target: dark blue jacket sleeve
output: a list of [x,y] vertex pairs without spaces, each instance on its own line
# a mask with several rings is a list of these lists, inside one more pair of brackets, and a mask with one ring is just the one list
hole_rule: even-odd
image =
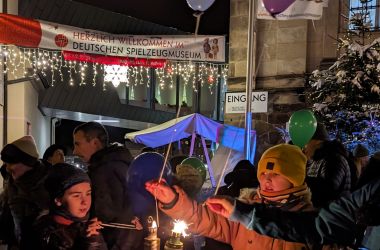
[[[289,212],[274,208],[269,208],[261,204],[247,205],[237,201],[235,207],[234,211],[229,220],[241,222],[248,228],[257,232],[271,237],[280,238],[288,241],[301,242],[309,244],[324,244],[335,243],[349,245],[354,244],[362,226],[359,221],[360,210],[370,204],[379,207],[380,197],[380,179],[364,186],[348,196],[343,197],[332,203],[327,207],[322,209],[318,212]],[[363,216],[365,217],[379,216],[374,213],[368,213]],[[363,221],[368,221],[367,217]],[[375,220],[375,224],[380,222]],[[371,210],[376,211],[377,209]]]

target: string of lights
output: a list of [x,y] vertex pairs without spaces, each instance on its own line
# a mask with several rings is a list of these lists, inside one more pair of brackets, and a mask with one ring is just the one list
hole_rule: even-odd
[[[61,51],[55,51],[38,48],[26,48],[9,45],[2,45],[0,48],[0,55],[6,59],[0,62],[6,65],[4,73],[19,74],[23,77],[32,76],[36,77],[38,73],[50,80],[50,86],[57,84],[67,82],[70,86],[90,84],[95,85],[99,83],[103,84],[103,89],[106,90],[107,84],[111,83],[114,87],[118,87],[122,82],[127,86],[145,85],[148,89],[151,85],[150,67],[142,66],[105,65],[103,64],[69,60],[65,60]],[[177,77],[186,85],[191,84],[194,92],[198,91],[199,84],[203,87],[206,83],[212,95],[215,84],[221,79],[223,84],[227,84],[228,64],[218,64],[206,62],[184,61],[167,61],[162,68],[154,68],[158,86],[161,90],[172,89],[175,85]]]

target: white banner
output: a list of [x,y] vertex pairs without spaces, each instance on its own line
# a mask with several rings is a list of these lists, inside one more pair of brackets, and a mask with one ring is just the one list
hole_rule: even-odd
[[42,30],[42,40],[40,46],[46,48],[57,48],[57,36],[60,36],[58,41],[68,41],[60,44],[64,45],[61,49],[72,51],[96,54],[142,58],[150,58],[180,60],[189,60],[219,62],[225,62],[225,36],[140,36],[126,35],[116,35],[93,30],[87,30],[63,25],[49,24],[40,21]]
[[225,36],[196,36],[192,35],[184,36],[161,36],[157,35],[151,36],[119,35],[93,30],[85,29],[64,25],[0,13],[0,43],[11,44],[27,47],[34,47],[85,53],[137,58],[204,61],[213,62],[225,62]]
[[[245,113],[246,111],[246,93],[244,92],[227,92],[225,95],[225,113]],[[251,109],[252,113],[265,113],[267,112],[268,100],[268,92],[263,91],[265,92],[253,92],[252,94],[252,98]]]
[[257,11],[257,18],[260,19],[283,20],[298,19],[308,19],[317,20],[321,18],[323,11],[323,7],[327,7],[328,3],[328,0],[258,0]]

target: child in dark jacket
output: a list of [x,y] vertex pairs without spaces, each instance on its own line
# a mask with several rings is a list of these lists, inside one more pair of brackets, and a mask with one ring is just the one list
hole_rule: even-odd
[[56,164],[51,170],[45,182],[45,186],[49,193],[52,202],[49,214],[39,218],[35,224],[36,246],[32,249],[51,250],[81,249],[102,250],[106,250],[107,248],[102,237],[98,231],[101,227],[99,221],[95,218],[89,221],[89,212],[91,205],[91,186],[89,177],[83,170],[68,164]]

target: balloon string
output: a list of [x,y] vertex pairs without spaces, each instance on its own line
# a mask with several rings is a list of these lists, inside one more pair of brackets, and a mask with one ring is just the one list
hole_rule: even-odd
[[226,168],[228,164],[228,160],[230,157],[232,150],[230,147],[229,152],[227,156],[227,159],[226,160],[221,174],[218,181],[214,194],[214,196],[217,195],[219,189],[221,184],[222,179],[226,170]]
[[[171,138],[169,144],[168,149],[166,153],[165,159],[161,170],[159,178],[158,183],[161,183],[164,171],[166,165],[168,160],[168,156],[170,152],[171,147],[173,138],[176,131],[177,130],[174,130],[171,136]],[[154,199],[155,197],[155,205],[156,213],[157,227],[159,227],[159,218],[158,203],[157,196],[156,194],[157,190],[155,190]],[[181,108],[181,106],[180,104],[177,113],[175,122],[173,126],[174,126],[177,124]]]
[[[161,182],[163,175],[165,167],[167,163],[169,154],[171,149],[172,141],[176,131],[176,129],[175,129],[172,134],[170,140],[168,147],[168,149],[166,153],[164,163],[162,167],[159,179],[159,182]],[[180,104],[177,112],[176,117],[176,118],[175,122],[173,126],[175,126],[177,124],[181,108],[181,106]]]
[[156,190],[155,188],[155,196],[154,194],[155,200],[155,205],[156,215],[156,219],[157,227],[159,227],[160,221],[159,223],[159,218],[158,205],[158,201],[156,197],[157,188]]
[[314,20],[310,20],[312,21],[313,28],[315,33],[316,32],[317,32]]
[[[230,158],[232,151],[232,149],[230,148],[223,168],[220,176],[215,190],[214,195],[217,195],[219,189],[221,184],[221,182],[227,167],[229,158]],[[242,123],[243,118],[242,114],[239,119],[239,123],[238,127],[240,127]],[[236,133],[234,137],[233,143],[234,145],[238,133]]]
[[200,21],[200,19],[202,15],[204,12],[197,12],[192,15],[195,17],[196,17],[196,21],[195,36],[199,35],[198,34],[199,27]]

